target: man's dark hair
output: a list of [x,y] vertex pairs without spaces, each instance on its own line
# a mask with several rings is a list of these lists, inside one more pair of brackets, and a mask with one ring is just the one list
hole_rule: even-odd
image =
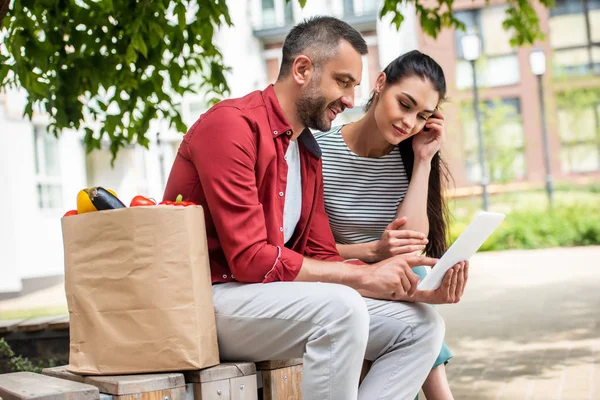
[[305,20],[294,27],[286,37],[283,45],[282,54],[282,61],[279,74],[279,78],[286,77],[291,70],[294,60],[298,55],[303,54],[307,55],[316,67],[320,67],[336,55],[341,40],[347,41],[359,54],[364,55],[368,53],[367,44],[359,32],[347,23],[335,18],[327,16],[317,16]]

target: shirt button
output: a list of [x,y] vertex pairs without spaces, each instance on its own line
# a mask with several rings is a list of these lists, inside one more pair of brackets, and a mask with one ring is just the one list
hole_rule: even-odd
[[292,134],[291,130],[287,130],[289,131],[286,131],[286,135],[288,135],[288,136]]
[[278,134],[278,131],[273,131],[273,134],[276,135]]
[[225,274],[222,276],[225,280],[227,277],[227,275]]
[[282,227],[280,227],[280,232],[283,232],[284,230],[284,228]]
[[286,160],[287,162],[288,158],[287,156],[288,155],[284,156],[284,160]]
[[283,192],[279,192],[279,196],[281,197],[285,194]]

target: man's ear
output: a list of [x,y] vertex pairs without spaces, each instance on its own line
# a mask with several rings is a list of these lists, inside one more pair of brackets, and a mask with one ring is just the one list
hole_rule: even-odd
[[377,95],[380,95],[385,87],[386,79],[387,78],[385,72],[380,72],[377,77],[375,84],[374,90]]
[[314,67],[310,58],[304,55],[298,55],[294,60],[292,67],[292,76],[295,82],[302,85],[309,81],[314,71]]

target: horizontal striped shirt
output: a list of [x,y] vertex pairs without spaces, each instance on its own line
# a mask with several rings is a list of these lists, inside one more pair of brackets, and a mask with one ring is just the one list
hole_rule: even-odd
[[351,151],[346,144],[341,134],[341,125],[327,132],[314,133],[322,151],[325,207],[337,243],[346,244],[362,243],[379,240],[385,228],[395,217],[399,206],[407,193],[409,182],[399,149],[397,146],[391,153],[379,158],[360,157]]

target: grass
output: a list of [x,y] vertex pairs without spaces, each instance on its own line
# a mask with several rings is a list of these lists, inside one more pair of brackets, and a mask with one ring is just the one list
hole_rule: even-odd
[[[554,192],[553,205],[550,209],[546,192],[542,189],[491,195],[489,211],[505,213],[507,218],[484,244],[479,251],[517,249],[530,249],[592,245],[600,245],[600,187],[594,186],[579,188],[563,185]],[[453,199],[449,204],[453,217],[450,229],[450,242],[452,243],[470,222],[482,204],[481,196]]]
[[[548,200],[545,190],[540,189],[526,191],[496,194],[490,196],[489,202],[490,204],[489,211],[509,214],[516,211],[542,211],[548,209]],[[557,188],[554,193],[553,200],[554,204],[553,208],[556,209],[581,205],[600,205],[600,190],[595,186],[580,188],[575,188],[562,186]],[[469,222],[478,211],[482,209],[482,200],[481,196],[472,196],[474,197],[452,199],[449,203],[450,210],[456,222]]]
[[27,309],[7,310],[0,310],[0,320],[12,320],[30,318],[46,316],[53,316],[68,315],[68,310],[66,306],[60,306],[58,307],[48,307]]

